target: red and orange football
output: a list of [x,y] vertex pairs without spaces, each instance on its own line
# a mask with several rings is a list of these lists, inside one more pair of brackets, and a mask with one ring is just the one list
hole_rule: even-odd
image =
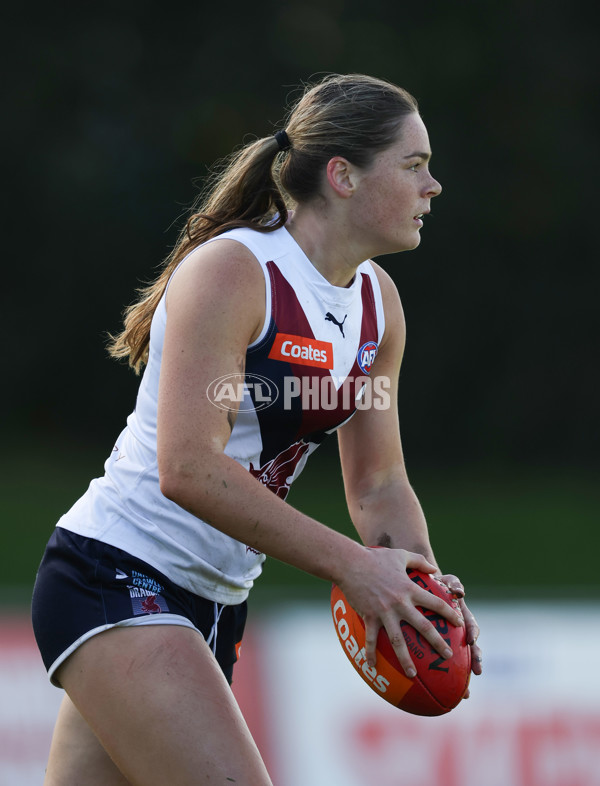
[[[365,627],[362,619],[349,604],[339,587],[333,584],[331,596],[331,605],[334,624],[342,648],[356,671],[372,690],[394,706],[412,714],[427,716],[443,715],[458,705],[467,690],[471,669],[471,657],[464,626],[455,627],[444,618],[429,609],[418,607],[453,650],[453,657],[447,660],[441,657],[421,635],[409,623],[401,622],[403,635],[417,672],[413,679],[408,678],[397,658],[384,628],[379,631],[376,652],[376,664],[373,668],[367,664],[365,649]],[[458,601],[445,584],[432,576],[417,570],[409,569],[408,574],[412,581],[424,589],[443,599],[460,613]]]

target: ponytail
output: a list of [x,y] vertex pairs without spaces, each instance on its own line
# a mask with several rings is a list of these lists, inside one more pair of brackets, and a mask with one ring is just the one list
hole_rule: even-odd
[[124,329],[117,336],[109,335],[108,353],[115,359],[126,359],[137,375],[147,361],[152,318],[173,272],[182,259],[194,249],[211,238],[235,228],[246,227],[265,232],[273,231],[285,225],[288,215],[287,203],[276,182],[277,159],[281,157],[282,149],[278,139],[272,136],[255,141],[230,156],[213,173],[206,187],[195,201],[189,218],[173,250],[164,262],[160,273],[154,281],[138,290],[139,299],[124,311]]

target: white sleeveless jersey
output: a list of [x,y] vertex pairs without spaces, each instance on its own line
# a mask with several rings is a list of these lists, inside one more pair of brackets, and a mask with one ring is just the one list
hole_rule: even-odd
[[[241,385],[239,409],[225,452],[284,500],[294,479],[300,474],[308,457],[329,434],[346,421],[355,411],[384,331],[383,307],[378,280],[369,260],[361,264],[349,288],[334,287],[317,271],[285,228],[266,233],[241,228],[217,236],[241,242],[256,256],[264,272],[266,284],[266,314],[262,333],[247,350],[245,376]],[[214,528],[165,497],[160,491],[157,462],[157,408],[159,376],[167,315],[164,295],[152,320],[148,362],[139,389],[136,405],[106,462],[104,477],[93,480],[85,493],[57,525],[122,549],[155,567],[181,587],[222,604],[242,603],[262,569],[264,555]],[[235,390],[222,379],[212,387],[214,403],[221,404],[220,395]]]

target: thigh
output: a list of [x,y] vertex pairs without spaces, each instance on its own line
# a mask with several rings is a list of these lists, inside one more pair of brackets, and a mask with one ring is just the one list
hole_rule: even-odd
[[58,677],[70,698],[119,769],[133,786],[161,786],[170,783],[186,786],[202,782],[235,783],[239,786],[271,786],[271,782],[258,751],[226,680],[206,642],[196,631],[178,626],[150,626],[134,628],[117,628],[106,631],[87,641],[60,666]]
[[130,782],[125,778],[108,755],[86,722],[67,696],[64,696],[53,734],[44,786],[64,786],[68,784],[84,783],[88,786],[129,786]]

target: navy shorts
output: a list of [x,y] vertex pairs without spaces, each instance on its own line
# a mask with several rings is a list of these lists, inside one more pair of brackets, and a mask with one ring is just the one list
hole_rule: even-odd
[[247,612],[246,602],[236,605],[221,605],[180,588],[153,567],[120,549],[57,527],[50,538],[37,574],[32,603],[32,618],[35,637],[51,681],[59,686],[55,676],[56,669],[87,639],[112,627],[126,627],[151,624],[172,624],[193,628],[201,633],[211,648],[229,683],[232,679],[233,669],[244,630]]

